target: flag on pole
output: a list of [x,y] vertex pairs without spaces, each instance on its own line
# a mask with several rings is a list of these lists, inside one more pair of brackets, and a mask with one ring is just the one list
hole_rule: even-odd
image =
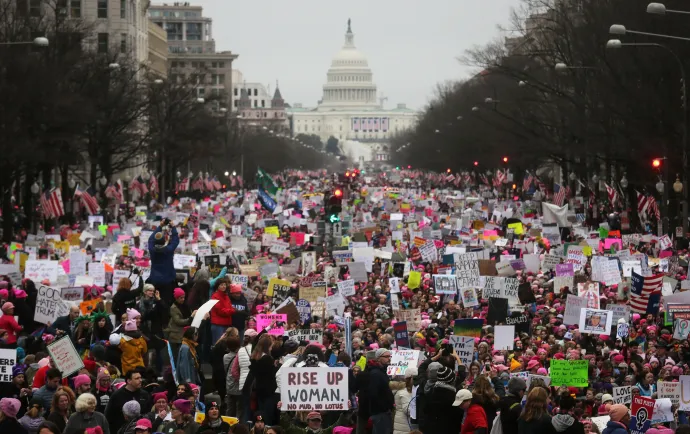
[[534,177],[528,172],[527,171],[527,176],[524,178],[523,183],[523,190],[524,192],[528,191],[534,179]]
[[263,188],[267,193],[274,196],[278,192],[279,188],[275,181],[271,177],[269,174],[264,171],[258,166],[256,176],[256,180],[257,184]]
[[657,221],[661,220],[660,211],[658,204],[658,203],[654,197],[650,196],[648,198],[649,205],[647,210],[650,217],[654,217]]
[[631,297],[629,301],[631,308],[631,312],[641,314],[646,314],[651,313],[656,315],[658,313],[664,274],[663,273],[652,276],[642,276],[632,271],[631,278]]
[[569,187],[566,186],[564,187],[554,182],[554,192],[553,203],[559,206],[563,206],[563,204],[568,196],[569,192]]
[[46,218],[56,218],[60,217],[64,215],[64,206],[61,195],[61,190],[58,188],[54,188],[41,195],[40,202],[43,215]]
[[605,185],[607,192],[608,197],[610,202],[613,207],[617,206],[618,200],[619,202],[619,197],[618,192],[615,187],[613,187],[605,183]]
[[86,189],[82,189],[78,184],[75,188],[74,197],[79,199],[84,206],[89,215],[94,215],[98,213],[100,209],[97,199],[95,197],[97,193],[93,187],[89,187]]
[[192,182],[191,186],[192,190],[201,191],[204,189],[204,182],[202,177],[200,176],[199,176]]
[[156,176],[153,174],[151,174],[149,182],[149,189],[153,198],[155,199],[158,197],[159,189],[159,185]]
[[40,203],[42,214],[44,218],[55,218],[52,210],[52,206],[50,202],[50,192],[46,190],[40,197]]

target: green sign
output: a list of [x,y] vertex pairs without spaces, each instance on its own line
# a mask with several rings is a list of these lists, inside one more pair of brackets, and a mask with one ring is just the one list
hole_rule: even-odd
[[551,361],[550,367],[551,385],[554,386],[561,386],[586,387],[589,385],[588,378],[588,372],[589,362],[585,360],[557,360],[555,359]]

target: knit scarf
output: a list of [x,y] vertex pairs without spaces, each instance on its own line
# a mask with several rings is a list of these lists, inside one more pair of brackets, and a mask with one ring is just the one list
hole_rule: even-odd
[[191,354],[194,361],[195,368],[199,368],[198,356],[197,355],[196,347],[198,343],[189,339],[185,338],[183,338],[182,343],[187,345],[189,347],[190,353]]

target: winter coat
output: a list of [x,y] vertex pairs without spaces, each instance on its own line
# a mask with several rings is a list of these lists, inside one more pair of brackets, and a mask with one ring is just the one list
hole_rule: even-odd
[[493,422],[496,417],[498,409],[498,402],[490,401],[492,400],[487,400],[487,402],[481,402],[478,400],[474,401],[483,408],[487,422],[488,427],[487,432],[490,433],[493,426]]
[[552,429],[548,432],[551,434],[561,433],[566,434],[584,434],[584,425],[569,414],[558,414],[553,417],[551,421]]
[[110,426],[110,430],[111,434],[116,433],[125,423],[124,416],[122,410],[126,402],[133,400],[137,401],[142,409],[150,408],[153,405],[150,403],[151,399],[149,394],[145,389],[140,389],[133,392],[129,391],[125,385],[119,389],[113,392],[111,396],[105,412],[105,416]]
[[397,391],[394,396],[395,407],[396,407],[393,426],[394,434],[408,434],[410,431],[410,427],[408,422],[409,414],[409,405],[412,399],[412,393],[408,392],[406,388],[404,388]]
[[[127,309],[136,309],[137,305],[136,300],[143,292],[143,279],[138,279],[139,284],[137,288],[117,290],[113,296],[111,310],[115,317],[115,322],[117,326],[121,323],[122,315],[126,314]],[[114,281],[114,286],[117,285]]]
[[123,375],[137,367],[145,367],[143,359],[148,350],[147,344],[145,340],[138,331],[136,332],[126,332],[122,336],[119,346],[122,352],[121,361],[122,359],[122,371]]
[[628,429],[624,425],[619,422],[610,421],[608,422],[607,423],[606,427],[602,432],[602,434],[628,434]]
[[37,391],[33,393],[33,399],[37,399],[41,401],[43,409],[50,409],[52,401],[54,395],[58,388],[52,389],[48,389],[46,385],[44,385]]
[[71,415],[67,423],[64,434],[82,434],[86,428],[93,428],[99,425],[103,430],[104,434],[110,434],[110,431],[108,422],[103,414],[97,411],[91,413],[87,411],[77,412]]
[[487,416],[482,406],[473,402],[467,410],[467,414],[464,418],[464,422],[462,423],[461,434],[474,434],[475,431],[480,428],[487,428],[487,433],[489,432],[488,427]]
[[518,434],[527,434],[542,433],[547,432],[552,428],[551,421],[551,416],[546,414],[539,419],[533,419],[529,421],[525,421],[522,417],[518,419]]
[[253,345],[249,344],[244,347],[240,348],[237,355],[238,359],[239,373],[239,388],[241,392],[244,387],[250,370],[252,346]]
[[286,412],[281,412],[280,425],[284,430],[286,434],[332,434],[335,427],[342,426],[349,426],[349,416],[348,412],[343,412],[335,423],[328,427],[315,431],[308,428],[302,428],[293,424],[290,415]]
[[501,426],[503,430],[503,434],[517,434],[518,430],[518,426],[517,422],[522,410],[521,399],[517,396],[509,394],[499,400],[498,407],[500,415]]
[[212,300],[219,300],[212,308],[210,312],[210,320],[211,324],[225,327],[229,327],[233,324],[232,318],[234,311],[230,298],[226,291],[215,291],[211,297]]
[[390,411],[394,409],[394,399],[393,394],[389,386],[389,379],[385,367],[376,363],[372,363],[367,366],[366,370],[370,370],[368,389],[370,416],[376,415]]
[[[424,432],[435,433],[451,433],[459,431],[459,422],[448,416],[453,413],[453,403],[455,399],[456,392],[454,387],[443,383],[437,383],[431,389],[426,400],[426,406],[423,410],[426,413],[426,428]],[[418,408],[418,412],[423,411]]]
[[174,253],[179,243],[179,236],[176,228],[172,226],[170,240],[167,245],[160,246],[156,246],[155,241],[155,235],[163,229],[159,226],[153,232],[149,238],[148,244],[148,248],[151,260],[151,271],[148,282],[154,285],[168,285],[176,281],[176,274],[173,262]]
[[179,350],[176,369],[179,382],[183,382],[195,384],[200,384],[199,374],[188,345],[186,344],[182,344]]
[[230,430],[230,425],[226,422],[221,420],[221,422],[217,427],[212,427],[208,421],[208,419],[204,419],[204,420],[197,430],[197,434],[202,434],[207,431],[210,430],[217,434],[227,434]]
[[234,311],[232,318],[232,326],[236,328],[240,331],[244,330],[246,326],[246,320],[249,315],[248,303],[244,295],[241,293],[239,298],[235,299],[230,295],[230,300],[232,304]]
[[28,415],[25,415],[18,420],[19,422],[29,434],[37,434],[39,426],[43,423],[45,419],[41,416],[34,418],[29,417]]
[[25,428],[19,423],[17,419],[13,418],[4,418],[0,423],[0,432],[4,433],[23,434],[28,434]]
[[6,344],[16,344],[17,340],[17,333],[23,329],[17,322],[14,318],[14,316],[8,315],[3,315],[0,319],[0,329],[7,331]]
[[68,314],[63,316],[59,317],[52,323],[50,327],[47,328],[45,333],[51,334],[56,336],[58,330],[62,330],[66,336],[72,337],[73,323],[70,319]]
[[277,387],[277,384],[275,376],[277,370],[274,364],[274,360],[270,355],[264,354],[259,360],[251,360],[250,367],[250,371],[255,381],[255,388],[258,398],[263,398],[273,396]]
[[175,432],[175,431],[179,429],[183,430],[185,434],[197,434],[199,426],[196,422],[192,421],[188,422],[184,427],[178,427],[177,423],[173,420],[167,422],[163,425],[162,432],[165,434],[171,434]]
[[170,318],[167,330],[166,331],[168,334],[168,340],[172,343],[181,344],[184,328],[192,324],[193,318],[194,317],[184,318],[178,306],[174,302],[170,309]]
[[154,298],[146,300],[142,297],[137,305],[137,310],[140,312],[142,320],[140,328],[143,334],[151,338],[154,336],[163,337],[163,332],[164,318],[166,318],[169,311],[168,305],[162,300],[157,300]]

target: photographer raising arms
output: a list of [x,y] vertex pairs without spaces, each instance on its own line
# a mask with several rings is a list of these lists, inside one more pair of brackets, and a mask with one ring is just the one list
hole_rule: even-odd
[[174,252],[179,243],[179,237],[176,227],[172,226],[170,220],[166,218],[162,220],[160,226],[155,229],[148,242],[148,246],[151,260],[151,272],[147,283],[153,284],[159,292],[161,297],[167,305],[171,305],[173,300],[173,290],[176,284],[176,275],[173,263]]

